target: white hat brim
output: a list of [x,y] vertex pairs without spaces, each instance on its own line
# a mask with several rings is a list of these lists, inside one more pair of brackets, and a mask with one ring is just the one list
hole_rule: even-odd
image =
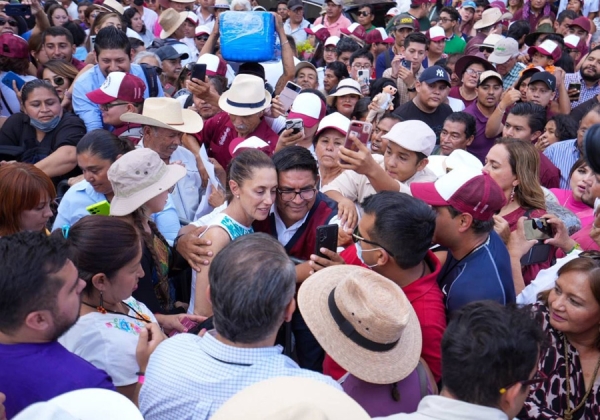
[[180,125],[171,125],[162,121],[140,114],[128,112],[120,116],[121,121],[156,127],[169,129],[188,134],[195,134],[201,131],[203,127],[203,120],[196,112],[186,109],[182,109],[182,118],[184,123]]
[[219,106],[221,110],[234,115],[241,116],[246,116],[250,115],[255,114],[269,107],[271,102],[271,97],[270,93],[266,89],[265,92],[264,104],[260,106],[254,108],[246,107],[239,107],[232,105],[228,102],[229,96],[231,93],[231,89],[222,94],[219,100]]

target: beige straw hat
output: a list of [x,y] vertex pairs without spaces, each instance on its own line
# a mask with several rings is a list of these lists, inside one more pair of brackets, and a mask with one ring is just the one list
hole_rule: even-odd
[[360,85],[355,79],[347,78],[340,81],[335,92],[327,97],[327,101],[328,105],[332,106],[335,97],[339,97],[352,94],[357,95],[362,98],[363,96]]
[[165,39],[172,35],[183,23],[187,19],[188,13],[187,11],[181,12],[177,12],[175,9],[169,8],[162,12],[159,19],[160,26],[163,28],[160,33],[160,38]]
[[223,93],[219,100],[219,107],[224,111],[237,116],[246,116],[258,113],[270,106],[271,99],[271,95],[264,87],[264,82],[260,77],[248,74],[240,74],[235,77],[229,90]]
[[397,382],[405,378],[417,367],[422,347],[422,336],[419,321],[411,304],[400,287],[390,280],[368,269],[356,266],[341,265],[325,268],[310,276],[301,286],[298,295],[298,303],[300,311],[307,325],[325,351],[341,366],[353,375],[367,382],[377,384],[388,384]]
[[311,378],[299,377],[277,377],[262,381],[245,388],[224,403],[211,419],[216,420],[367,420],[371,418],[360,405],[345,393],[329,385]]
[[181,105],[176,99],[163,97],[158,98],[153,97],[145,99],[142,114],[130,112],[124,114],[120,116],[121,121],[134,123],[169,129],[185,133],[194,134],[200,132],[203,127],[203,123],[202,119],[196,112],[186,109],[182,109]]
[[115,12],[121,15],[125,14],[124,13],[124,7],[118,1],[114,0],[103,0],[105,1],[101,4],[97,4],[98,7],[105,10],[106,11],[111,12]]
[[148,201],[174,186],[177,182],[185,176],[187,172],[185,168],[178,164],[166,165],[155,151],[148,148],[138,148],[125,154],[111,165],[107,174],[113,189],[114,197],[110,205],[110,216],[124,216],[130,214]]

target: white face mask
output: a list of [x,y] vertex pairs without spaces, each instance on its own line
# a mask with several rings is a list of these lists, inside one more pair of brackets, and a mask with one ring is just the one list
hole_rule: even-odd
[[360,241],[357,241],[355,244],[357,256],[362,263],[366,266],[371,269],[379,265],[379,264],[370,265],[366,264],[363,258],[362,253],[365,252],[374,251],[382,249],[383,248],[377,248],[365,250],[363,250],[361,244],[360,246]]

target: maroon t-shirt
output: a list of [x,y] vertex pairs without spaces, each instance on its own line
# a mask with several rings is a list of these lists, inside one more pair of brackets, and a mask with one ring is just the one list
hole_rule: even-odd
[[461,96],[460,89],[459,85],[451,88],[448,96],[457,99],[461,100],[464,104],[465,108],[469,106],[476,101],[477,97],[471,100],[468,100]]

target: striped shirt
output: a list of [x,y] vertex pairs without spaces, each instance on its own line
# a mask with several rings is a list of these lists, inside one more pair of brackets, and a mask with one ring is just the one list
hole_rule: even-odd
[[565,74],[564,81],[564,85],[567,90],[570,83],[580,83],[581,85],[579,100],[577,101],[571,102],[571,109],[572,109],[584,102],[600,94],[600,83],[596,82],[590,89],[582,79],[580,71],[579,72],[573,73]]
[[543,152],[545,156],[549,158],[552,163],[560,170],[560,189],[570,190],[570,181],[569,176],[571,169],[574,164],[580,157],[580,153],[576,143],[577,139],[566,140],[555,143],[551,145]]

